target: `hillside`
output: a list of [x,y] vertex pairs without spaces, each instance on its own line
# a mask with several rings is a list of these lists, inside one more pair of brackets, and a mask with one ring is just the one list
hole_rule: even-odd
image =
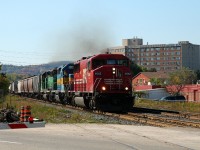
[[8,74],[17,74],[30,76],[33,75],[37,75],[44,72],[48,70],[50,70],[56,67],[58,67],[62,65],[70,63],[69,61],[59,61],[57,62],[52,62],[47,64],[35,65],[22,66],[8,65],[4,65],[2,66],[2,70],[1,72]]

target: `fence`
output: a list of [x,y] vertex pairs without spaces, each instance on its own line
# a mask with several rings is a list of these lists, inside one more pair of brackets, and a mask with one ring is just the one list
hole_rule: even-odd
[[[161,89],[155,89],[140,91],[135,91],[142,94],[141,95],[140,97],[142,98],[145,98],[154,100],[159,99],[162,97],[170,95],[170,94],[165,91],[166,90],[159,88]],[[183,95],[186,99],[186,101],[191,102],[199,102],[200,104],[200,91],[194,91],[190,92],[184,91],[179,94]]]

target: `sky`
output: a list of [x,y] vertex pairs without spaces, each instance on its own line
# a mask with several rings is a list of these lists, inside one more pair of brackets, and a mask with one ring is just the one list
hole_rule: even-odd
[[200,5],[200,0],[28,0],[0,0],[0,61],[2,64],[25,65],[34,65],[63,60],[70,61],[74,61],[78,60],[82,57],[97,54],[103,49],[122,45],[122,39],[127,39],[135,37],[142,38],[144,44],[175,44],[179,41],[188,41],[191,43],[200,45],[200,21],[199,17],[200,11],[199,7]]

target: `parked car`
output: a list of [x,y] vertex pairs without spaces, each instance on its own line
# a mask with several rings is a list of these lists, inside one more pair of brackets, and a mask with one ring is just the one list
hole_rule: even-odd
[[177,95],[179,96],[166,96],[161,98],[160,101],[186,101],[185,97],[181,95]]

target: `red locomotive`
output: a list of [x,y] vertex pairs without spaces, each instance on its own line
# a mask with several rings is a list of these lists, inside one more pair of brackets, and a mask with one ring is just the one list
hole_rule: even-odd
[[119,54],[100,54],[93,56],[89,57],[85,57],[78,61],[74,65],[74,77],[73,81],[65,85],[66,89],[72,89],[66,92],[66,98],[68,102],[75,106],[83,106],[92,109],[96,109],[104,111],[122,111],[127,112],[134,104],[134,98],[132,95],[132,75],[129,66],[129,59],[123,55]]

